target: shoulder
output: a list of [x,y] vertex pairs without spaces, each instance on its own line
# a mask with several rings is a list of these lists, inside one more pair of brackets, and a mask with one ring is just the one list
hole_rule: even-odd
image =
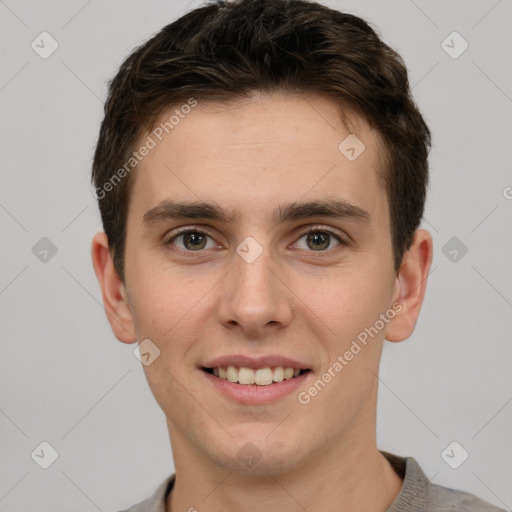
[[119,512],[166,512],[166,499],[174,484],[175,476],[174,473],[162,482],[151,496],[145,500],[135,505],[128,509]]
[[468,492],[458,490],[437,485],[430,485],[427,492],[429,506],[432,510],[441,511],[450,511],[479,512],[506,512],[505,509],[499,508],[487,502]]
[[381,451],[395,470],[401,477],[403,481],[401,491],[386,512],[408,512],[413,510],[417,512],[506,512],[506,510],[491,504],[468,492],[454,489],[431,483],[417,462],[413,457],[404,457]]

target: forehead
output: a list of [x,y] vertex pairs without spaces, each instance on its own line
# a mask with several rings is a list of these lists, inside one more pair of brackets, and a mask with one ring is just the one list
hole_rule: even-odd
[[[273,209],[275,205],[328,196],[337,196],[374,213],[388,202],[379,173],[385,172],[382,168],[382,141],[377,131],[371,128],[365,120],[349,109],[342,111],[332,100],[316,96],[275,93],[271,94],[257,94],[250,98],[227,102],[200,102],[192,109],[175,106],[164,114],[156,124],[152,132],[146,132],[140,140],[152,139],[156,145],[139,163],[133,176],[131,204],[141,217],[147,210],[168,199],[214,201],[230,205],[235,212],[258,210],[261,218],[262,209]],[[345,114],[349,126],[343,122],[340,114]]]

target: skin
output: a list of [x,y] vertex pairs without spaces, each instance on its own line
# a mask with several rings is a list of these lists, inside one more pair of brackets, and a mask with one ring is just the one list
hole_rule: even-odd
[[[202,102],[138,164],[128,211],[124,285],[116,274],[105,233],[97,233],[92,244],[92,260],[102,291],[106,313],[116,337],[125,344],[150,339],[162,351],[151,365],[143,367],[150,387],[167,420],[177,478],[167,502],[167,510],[264,510],[352,511],[386,511],[401,489],[402,481],[376,447],[376,409],[379,363],[384,339],[395,342],[405,340],[413,332],[424,297],[432,256],[432,238],[426,230],[417,230],[410,250],[405,254],[398,274],[394,272],[387,196],[379,177],[381,138],[361,117],[347,109],[352,130],[367,148],[355,161],[349,161],[337,148],[348,133],[331,100],[315,96],[260,94],[228,104]],[[267,405],[241,405],[217,393],[198,367],[210,359],[229,354],[261,355],[278,354],[306,362],[312,371],[299,391],[306,391],[350,346],[355,338],[398,302],[403,309],[306,405],[300,403],[295,392]],[[343,199],[369,212],[370,224],[344,218],[316,217],[276,223],[271,218],[276,205],[327,198]],[[238,213],[238,218],[231,224],[205,219],[166,219],[144,224],[143,214],[166,199],[215,202]],[[183,236],[165,244],[182,226],[211,231],[198,250]],[[235,250],[247,236],[256,239],[264,252],[249,264]],[[239,450],[250,441],[262,457],[253,467],[247,467],[236,457]],[[308,241],[307,228],[316,226],[321,235],[329,228],[347,242],[344,246],[328,235],[325,242]]]

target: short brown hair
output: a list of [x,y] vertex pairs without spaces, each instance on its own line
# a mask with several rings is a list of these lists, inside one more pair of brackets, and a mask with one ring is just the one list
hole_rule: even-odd
[[430,147],[430,132],[411,95],[406,67],[400,56],[382,41],[368,23],[356,16],[328,8],[318,3],[304,0],[249,0],[229,1],[216,0],[188,13],[164,28],[128,56],[111,82],[93,162],[92,177],[104,227],[118,274],[124,283],[124,252],[131,174],[125,172],[113,183],[114,172],[129,160],[140,137],[152,129],[158,118],[171,107],[194,98],[198,100],[225,101],[245,97],[256,91],[275,91],[309,93],[328,97],[341,106],[347,104],[378,130],[384,143],[385,156],[383,180],[390,208],[391,234],[395,271],[399,270],[404,252],[410,248],[414,233],[422,219],[428,181],[428,154]]

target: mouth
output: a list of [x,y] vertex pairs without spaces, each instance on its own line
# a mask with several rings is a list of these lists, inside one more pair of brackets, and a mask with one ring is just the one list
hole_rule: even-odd
[[260,368],[237,367],[231,365],[227,366],[221,366],[212,368],[202,367],[203,371],[221,380],[242,386],[268,386],[274,384],[280,383],[286,380],[293,380],[311,371],[310,369],[306,369],[278,366],[272,367],[268,366]]

